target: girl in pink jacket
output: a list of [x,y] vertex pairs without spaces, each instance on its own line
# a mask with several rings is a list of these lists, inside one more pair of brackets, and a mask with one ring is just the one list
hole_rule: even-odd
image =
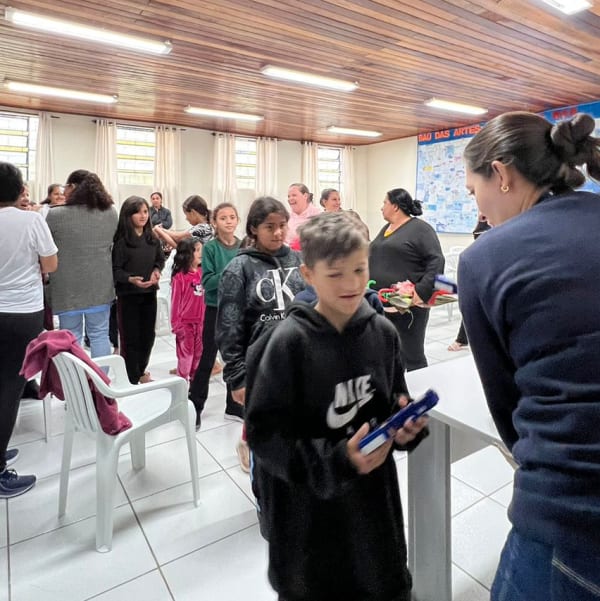
[[176,337],[176,352],[178,360],[177,374],[188,381],[192,380],[200,360],[202,352],[202,334],[204,321],[205,303],[201,265],[202,243],[193,237],[184,239],[178,243],[172,269],[171,292],[171,320],[172,330]]

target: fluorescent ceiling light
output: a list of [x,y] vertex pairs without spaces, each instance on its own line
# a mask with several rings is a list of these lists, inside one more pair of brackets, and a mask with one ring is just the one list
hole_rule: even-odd
[[346,135],[350,135],[366,137],[378,137],[382,135],[381,132],[374,131],[368,130],[363,130],[348,128],[333,126],[329,126],[326,130],[332,133]]
[[571,15],[584,10],[591,8],[592,3],[585,0],[543,0],[544,2],[566,14]]
[[17,25],[48,32],[54,35],[63,35],[73,37],[87,41],[102,43],[121,47],[132,50],[157,54],[170,54],[172,47],[171,43],[167,41],[158,41],[112,32],[98,28],[38,15],[17,9],[6,7],[5,12],[5,19]]
[[75,100],[109,104],[118,102],[118,96],[102,94],[59,88],[27,83],[4,80],[4,86],[8,91],[34,96],[49,96]]
[[188,106],[183,110],[189,114],[220,118],[240,120],[243,121],[253,121],[255,122],[263,120],[263,116],[248,114],[217,110]]
[[262,73],[267,76],[288,81],[336,90],[349,92],[358,88],[357,82],[351,82],[303,72],[268,65],[260,69]]
[[450,111],[463,113],[477,115],[488,113],[487,109],[475,106],[458,103],[434,98],[433,98],[423,103],[429,107]]

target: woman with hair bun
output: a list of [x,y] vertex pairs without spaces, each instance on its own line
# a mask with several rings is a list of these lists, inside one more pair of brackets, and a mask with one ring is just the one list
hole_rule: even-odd
[[322,190],[320,200],[320,204],[323,208],[324,212],[336,212],[341,210],[341,203],[339,191],[335,189],[331,188],[327,188]]
[[171,231],[167,232],[163,225],[156,225],[153,230],[155,235],[165,244],[175,249],[177,245],[181,240],[192,237],[197,238],[203,245],[214,238],[214,230],[210,223],[211,217],[211,213],[205,200],[198,195],[190,195],[182,204],[182,208],[186,218],[191,227],[187,230],[181,231]]
[[414,305],[409,312],[401,313],[392,308],[386,308],[386,316],[392,321],[400,336],[403,362],[408,371],[428,366],[424,350],[425,333],[430,311],[423,306],[434,292],[434,276],[444,272],[444,258],[437,235],[431,226],[417,217],[422,214],[421,203],[402,188],[395,188],[386,194],[382,208],[382,214],[387,223],[372,242],[370,248],[369,268],[371,277],[376,281],[376,288],[387,288],[398,282],[407,280],[415,284]]
[[297,228],[311,218],[321,212],[319,208],[313,204],[313,195],[305,184],[299,183],[294,183],[289,186],[288,191],[288,200],[291,210],[286,238],[286,243],[297,249],[299,246]]
[[600,195],[574,190],[586,181],[578,167],[585,165],[588,175],[600,182],[600,140],[592,136],[596,124],[590,116],[580,114],[554,125],[539,115],[514,111],[494,118],[470,141],[465,150],[466,186],[493,227],[483,238],[462,253],[458,273],[461,312],[492,417],[503,440],[517,463],[509,512],[512,528],[505,544],[491,592],[491,601],[591,601],[600,599],[600,315],[596,292],[600,270]]

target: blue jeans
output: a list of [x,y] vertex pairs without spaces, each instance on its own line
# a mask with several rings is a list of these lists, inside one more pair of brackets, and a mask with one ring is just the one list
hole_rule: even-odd
[[[563,550],[523,537],[513,529],[509,534],[501,555],[500,561],[491,591],[491,601],[600,601],[600,556],[592,551],[586,550],[585,540],[582,540],[581,550]],[[590,533],[592,537],[598,533]]]
[[66,329],[72,332],[80,346],[83,342],[84,324],[85,321],[85,330],[90,341],[91,358],[111,355],[111,346],[109,338],[109,322],[110,308],[108,305],[106,309],[89,312],[85,310],[76,313],[60,314],[59,319],[60,329]]

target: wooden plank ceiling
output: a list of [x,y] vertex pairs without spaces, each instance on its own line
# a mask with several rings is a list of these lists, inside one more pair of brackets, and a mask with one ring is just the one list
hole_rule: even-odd
[[[98,116],[131,121],[199,127],[205,129],[327,143],[365,144],[373,140],[333,135],[325,130],[330,125],[382,131],[382,141],[475,122],[481,119],[427,109],[422,102],[434,96],[488,107],[486,119],[505,111],[519,109],[535,111],[600,99],[600,6],[568,18],[537,0],[208,0],[11,0],[0,4],[122,32],[173,42],[171,55],[155,57],[113,48],[19,28],[0,18],[0,78],[119,95],[119,103],[112,106],[19,96],[0,89],[0,106]],[[350,93],[328,91],[268,80],[259,71],[267,63],[359,82],[359,89]],[[251,124],[186,115],[182,108],[189,105],[264,115],[265,121]]]

